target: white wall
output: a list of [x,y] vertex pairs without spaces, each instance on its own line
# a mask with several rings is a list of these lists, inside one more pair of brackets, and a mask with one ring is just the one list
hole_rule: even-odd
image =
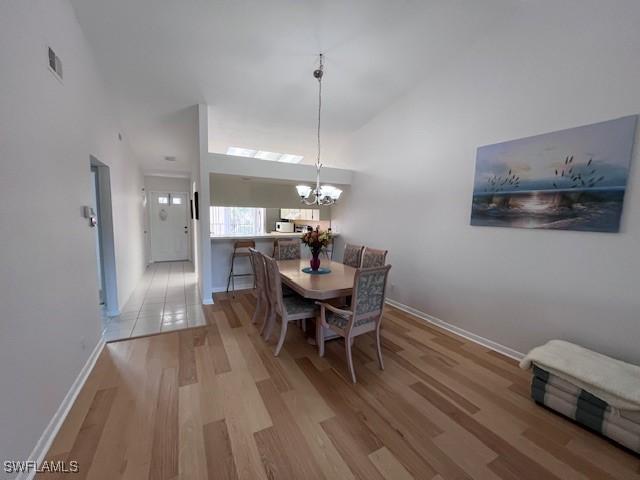
[[[233,206],[275,208],[303,208],[312,209],[315,207],[302,204],[295,188],[296,183],[291,183],[268,181],[252,178],[248,179],[236,176],[210,174],[210,204],[217,206]],[[328,221],[331,217],[331,207],[321,207],[321,219]],[[343,190],[341,199],[348,197],[348,185],[333,184]]]
[[152,175],[145,175],[144,180],[145,190],[148,192],[183,192],[190,193],[190,183],[189,178],[171,177]]
[[[0,392],[0,451],[3,459],[27,459],[100,337],[100,326],[94,233],[81,214],[81,206],[91,204],[90,153],[110,167],[119,298],[122,306],[142,274],[144,259],[142,229],[142,175],[131,157],[126,141],[118,141],[118,126],[89,48],[69,3],[64,0],[8,0],[0,3],[0,130],[0,221],[2,236],[0,255],[0,377],[3,387]],[[58,81],[47,68],[47,45],[51,45],[63,60],[64,82]]]
[[455,52],[446,68],[436,69],[420,86],[402,97],[354,135],[351,146],[351,166],[356,168],[350,202],[332,211],[347,239],[389,249],[392,266],[390,297],[462,328],[522,352],[553,337],[567,339],[629,361],[640,362],[640,297],[637,290],[640,283],[640,149],[636,146],[624,209],[621,234],[610,234],[475,227],[469,225],[476,147],[605,120],[640,112],[640,32],[640,4],[632,1],[566,1],[521,2],[520,13],[489,33],[467,53]]

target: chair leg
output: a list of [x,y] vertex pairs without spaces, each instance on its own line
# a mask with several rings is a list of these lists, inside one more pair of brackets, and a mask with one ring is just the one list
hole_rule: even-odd
[[347,337],[345,340],[346,352],[347,360],[349,371],[351,375],[353,383],[357,383],[354,369],[352,356],[351,345],[351,338]]
[[324,341],[324,330],[322,325],[320,319],[316,319],[316,341],[318,348],[319,356],[322,357],[324,356],[324,346],[325,348]]
[[252,324],[256,324],[258,320],[260,311],[262,310],[262,297],[259,293],[256,300],[256,305],[254,313],[252,317]]
[[232,298],[235,298],[235,275],[233,275],[231,276],[232,292]]
[[379,327],[376,331],[376,341],[377,353],[379,364],[380,369],[384,371],[384,366],[383,362],[381,346],[380,333],[380,329]]
[[235,255],[233,256],[232,257],[232,261],[229,273],[226,291],[227,294],[229,292],[229,288],[233,277],[233,268]]
[[266,327],[268,319],[270,315],[270,305],[268,299],[264,299],[264,305],[261,325],[260,330],[260,335],[262,335]]
[[275,312],[269,312],[268,316],[267,317],[263,326],[263,336],[265,340],[265,341],[269,341],[270,338],[272,333],[273,327],[276,321],[276,316]]
[[276,347],[275,351],[274,356],[278,356],[280,352],[286,338],[287,329],[288,321],[286,321],[283,317],[281,320],[282,322],[280,338]]

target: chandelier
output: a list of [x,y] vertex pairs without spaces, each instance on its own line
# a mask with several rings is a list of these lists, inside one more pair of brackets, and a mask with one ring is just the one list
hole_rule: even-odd
[[330,185],[320,185],[320,173],[322,166],[320,158],[321,154],[320,129],[321,125],[322,89],[323,65],[323,54],[319,54],[319,68],[313,71],[313,75],[318,81],[319,91],[318,89],[318,100],[317,145],[316,176],[316,182],[315,187],[304,185],[297,185],[296,188],[302,202],[307,205],[315,205],[324,206],[333,205],[340,197],[342,190]]

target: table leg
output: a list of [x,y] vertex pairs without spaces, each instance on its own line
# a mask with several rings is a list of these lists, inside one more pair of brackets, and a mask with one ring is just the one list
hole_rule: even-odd
[[[315,339],[316,334],[316,330],[315,323],[320,320],[317,318],[313,318],[315,319],[309,321],[313,323],[307,327],[306,336],[307,334],[307,342],[311,345],[317,345],[316,338]],[[324,330],[324,338],[325,342],[331,340],[342,337],[329,329],[325,327]]]

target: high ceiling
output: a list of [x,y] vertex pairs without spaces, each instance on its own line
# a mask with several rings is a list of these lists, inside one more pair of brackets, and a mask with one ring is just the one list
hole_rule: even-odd
[[[304,155],[306,163],[314,161],[317,84],[311,74],[316,65],[319,51],[326,55],[323,89],[323,132],[326,149],[325,164],[340,164],[340,147],[349,133],[360,127],[401,94],[436,72],[510,15],[515,2],[511,0],[257,0],[180,1],[168,0],[72,0],[80,23],[94,51],[101,70],[116,103],[125,134],[146,172],[190,171],[189,163],[196,155],[195,133],[197,128],[195,104],[204,103],[210,105],[210,150],[225,153],[229,145]],[[177,162],[165,162],[164,156],[176,156]]]

